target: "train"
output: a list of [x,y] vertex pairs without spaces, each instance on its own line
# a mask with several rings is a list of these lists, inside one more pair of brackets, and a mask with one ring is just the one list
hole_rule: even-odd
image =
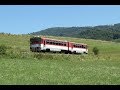
[[79,43],[72,42],[65,40],[60,40],[54,39],[43,37],[38,36],[34,36],[30,38],[30,51],[35,52],[55,52],[64,53],[69,54],[67,53],[74,54],[78,54],[76,53],[84,54],[82,53],[87,54],[88,54],[88,48],[87,44]]

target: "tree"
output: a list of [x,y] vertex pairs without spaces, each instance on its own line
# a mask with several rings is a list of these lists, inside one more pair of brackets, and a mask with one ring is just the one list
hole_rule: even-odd
[[113,37],[113,39],[119,39],[120,38],[120,34],[114,34]]
[[99,53],[99,49],[96,47],[94,47],[92,51],[93,51],[94,55],[98,55]]

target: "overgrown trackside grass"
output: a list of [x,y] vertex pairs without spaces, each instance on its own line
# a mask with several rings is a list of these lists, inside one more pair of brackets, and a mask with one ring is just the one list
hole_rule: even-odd
[[[50,53],[36,53],[30,52],[29,47],[29,42],[30,36],[28,35],[1,35],[0,33],[0,45],[4,45],[8,47],[6,51],[6,55],[0,56],[0,84],[120,84],[120,43],[111,42],[98,40],[84,39],[75,38],[63,37],[55,37],[49,36],[49,38],[53,38],[57,39],[66,40],[79,43],[84,43],[88,44],[89,54],[87,55],[79,55]],[[93,55],[92,51],[93,47],[97,47],[99,50],[99,55],[97,56]]]

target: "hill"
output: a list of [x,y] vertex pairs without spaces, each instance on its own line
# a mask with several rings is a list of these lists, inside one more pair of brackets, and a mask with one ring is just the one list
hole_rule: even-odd
[[57,36],[70,37],[81,38],[90,39],[105,40],[112,41],[116,41],[120,42],[120,23],[112,25],[101,25],[92,27],[88,26],[90,27],[85,26],[87,27],[56,27],[50,28],[36,32],[30,33],[32,35],[46,35],[46,36],[48,35],[53,36]]

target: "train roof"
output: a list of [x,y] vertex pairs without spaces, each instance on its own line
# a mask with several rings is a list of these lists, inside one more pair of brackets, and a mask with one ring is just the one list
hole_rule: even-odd
[[57,41],[68,42],[67,40],[61,40],[49,38],[41,37],[41,38],[53,40]]
[[70,43],[79,44],[86,45],[88,44],[80,43],[72,42]]
[[[68,42],[67,40],[60,40],[56,39],[48,38],[41,36],[34,36],[31,38],[37,37],[45,39],[53,40],[57,41]],[[70,40],[70,43],[79,44],[86,45],[88,44],[81,43],[71,42]]]

